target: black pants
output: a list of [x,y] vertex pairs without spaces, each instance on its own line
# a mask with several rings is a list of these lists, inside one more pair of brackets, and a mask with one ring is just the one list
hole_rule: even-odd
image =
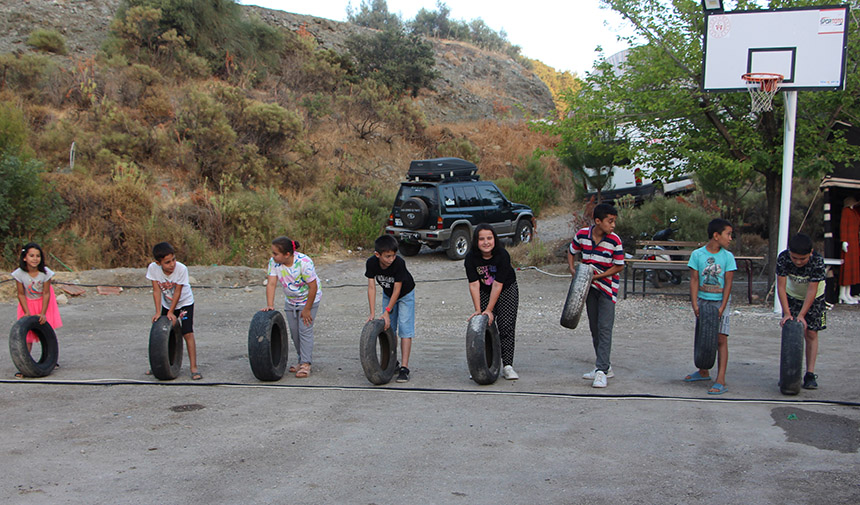
[[[494,308],[493,313],[499,332],[503,365],[512,365],[514,356],[515,346],[515,332],[518,308],[518,287],[515,281],[504,287]],[[489,302],[490,292],[482,290],[480,292],[480,300],[481,310],[485,310]]]

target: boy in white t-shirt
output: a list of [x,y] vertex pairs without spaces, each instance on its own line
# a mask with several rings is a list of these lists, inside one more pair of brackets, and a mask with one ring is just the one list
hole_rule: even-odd
[[175,251],[169,243],[163,242],[153,246],[153,254],[155,261],[148,266],[146,278],[152,281],[155,307],[155,313],[152,319],[153,323],[160,317],[166,315],[172,324],[179,322],[188,353],[192,380],[201,380],[202,376],[197,367],[196,346],[193,329],[194,299],[189,281],[188,270],[186,266],[175,259]]

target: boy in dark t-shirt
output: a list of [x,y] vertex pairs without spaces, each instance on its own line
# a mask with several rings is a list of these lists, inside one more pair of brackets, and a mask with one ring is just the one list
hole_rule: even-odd
[[412,341],[415,331],[415,310],[414,281],[406,266],[405,261],[396,254],[398,248],[397,239],[389,235],[381,235],[375,242],[375,253],[367,260],[365,276],[368,280],[368,297],[370,312],[369,321],[375,319],[376,282],[383,288],[383,309],[382,318],[385,323],[385,329],[391,328],[396,336],[399,332],[402,363],[396,381],[400,383],[408,382],[410,371],[408,367]]
[[778,297],[783,313],[780,325],[793,318],[804,325],[806,368],[802,388],[807,389],[818,389],[817,376],[814,371],[818,348],[818,332],[826,328],[825,279],[825,266],[823,258],[814,251],[810,237],[804,234],[797,234],[788,241],[789,248],[778,255],[776,267]]

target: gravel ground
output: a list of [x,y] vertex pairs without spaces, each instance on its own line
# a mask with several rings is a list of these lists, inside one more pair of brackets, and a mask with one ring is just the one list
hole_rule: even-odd
[[[594,355],[587,326],[568,331],[557,323],[569,282],[564,264],[517,272],[520,295],[515,366],[522,379],[480,387],[469,380],[464,351],[465,328],[471,305],[461,263],[448,261],[443,253],[428,251],[406,260],[416,280],[417,328],[410,383],[372,387],[364,377],[358,357],[358,335],[368,312],[362,258],[367,251],[319,265],[324,297],[317,317],[313,372],[308,380],[287,376],[272,384],[255,380],[247,360],[247,331],[252,314],[264,305],[263,269],[191,266],[196,300],[195,329],[203,381],[190,382],[186,363],[178,380],[162,383],[147,376],[147,338],[153,302],[150,289],[128,288],[116,296],[98,295],[93,288],[61,307],[65,325],[59,331],[62,367],[45,379],[17,381],[9,354],[0,355],[0,409],[2,472],[0,482],[2,503],[286,503],[496,503],[502,500],[553,503],[601,501],[647,503],[858,503],[856,476],[860,470],[860,379],[855,375],[860,307],[836,306],[828,315],[817,367],[821,389],[786,398],[777,389],[780,336],[777,316],[767,307],[738,302],[733,306],[727,393],[718,399],[707,396],[708,382],[687,384],[679,379],[692,370],[693,316],[684,297],[632,297],[618,302],[612,359],[616,376],[605,390],[595,390],[579,376],[593,367]],[[145,285],[143,268],[82,272],[74,276],[83,284]],[[0,322],[14,323],[15,302],[0,303]],[[555,222],[560,236],[568,231]]]

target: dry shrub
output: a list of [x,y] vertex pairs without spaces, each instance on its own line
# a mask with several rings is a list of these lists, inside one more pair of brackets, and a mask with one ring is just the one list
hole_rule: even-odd
[[553,243],[544,242],[536,237],[532,241],[526,244],[520,244],[508,249],[513,264],[518,267],[537,266],[541,266],[557,262],[554,252],[555,248]]

